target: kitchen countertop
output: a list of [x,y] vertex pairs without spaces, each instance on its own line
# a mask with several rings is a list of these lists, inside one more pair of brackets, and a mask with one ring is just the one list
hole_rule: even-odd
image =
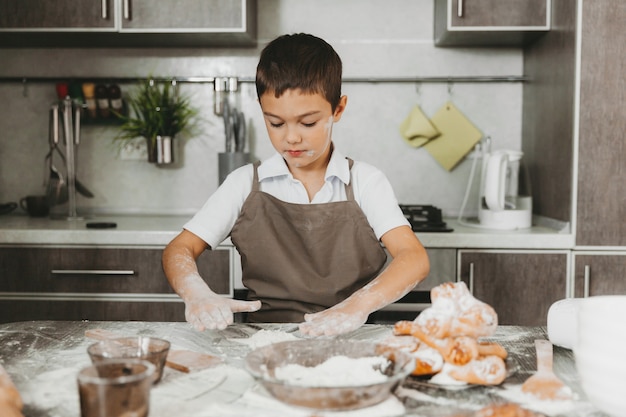
[[[312,411],[284,405],[273,399],[243,368],[244,356],[262,341],[271,343],[266,334],[291,333],[297,336],[297,324],[271,324],[255,325],[238,323],[223,330],[197,332],[185,323],[128,322],[66,322],[42,321],[12,323],[0,325],[0,361],[13,379],[24,400],[26,417],[79,417],[79,407],[76,375],[81,368],[90,364],[86,349],[93,341],[84,337],[85,330],[100,328],[126,335],[152,335],[170,340],[173,349],[187,349],[206,352],[224,358],[224,363],[208,369],[185,374],[166,367],[162,380],[152,388],[150,417],[180,415],[191,417],[234,416],[241,417],[252,416],[257,417],[281,415],[311,417]],[[491,338],[502,344],[509,353],[510,374],[504,383],[498,387],[464,386],[447,387],[435,385],[423,379],[409,376],[390,398],[379,405],[351,412],[337,413],[315,413],[316,416],[343,416],[376,417],[401,415],[416,416],[463,416],[492,403],[514,402],[549,416],[604,416],[586,401],[580,388],[572,351],[562,348],[554,347],[554,371],[573,390],[575,399],[566,401],[540,401],[520,392],[521,384],[536,371],[536,358],[533,340],[546,338],[545,328],[500,326]],[[391,336],[392,326],[366,325],[355,331],[338,338],[379,341]],[[264,338],[257,338],[257,344],[251,343],[256,333],[265,330]]]
[[[33,218],[23,215],[0,215],[0,245],[92,245],[115,246],[165,246],[181,231],[183,225],[193,216],[141,215],[100,215],[82,220],[72,220],[41,218]],[[426,248],[485,248],[508,249],[570,249],[574,247],[574,236],[565,229],[560,230],[556,227],[534,226],[530,229],[510,231],[489,230],[462,225],[455,219],[443,219],[455,231],[448,233],[417,233]],[[86,229],[87,222],[115,222],[117,227],[109,229]],[[223,243],[229,245],[229,239]]]

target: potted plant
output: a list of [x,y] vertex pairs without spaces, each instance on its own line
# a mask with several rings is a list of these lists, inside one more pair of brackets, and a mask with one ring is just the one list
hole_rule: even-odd
[[197,114],[197,110],[191,106],[189,98],[178,93],[175,86],[171,83],[158,83],[150,79],[142,80],[136,92],[128,97],[127,101],[129,109],[129,115],[116,114],[122,121],[119,134],[114,138],[119,141],[126,141],[141,137],[146,138],[148,151],[148,161],[158,163],[173,163],[173,140],[179,133],[189,130],[193,117]]

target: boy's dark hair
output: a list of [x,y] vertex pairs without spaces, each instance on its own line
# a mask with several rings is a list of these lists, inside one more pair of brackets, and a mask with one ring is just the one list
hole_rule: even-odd
[[266,92],[273,92],[276,97],[280,97],[287,89],[299,89],[306,93],[317,93],[323,95],[330,104],[333,112],[339,102],[341,95],[342,61],[334,49],[324,40],[309,34],[300,33],[277,37],[262,50],[256,73],[256,90],[259,98]]

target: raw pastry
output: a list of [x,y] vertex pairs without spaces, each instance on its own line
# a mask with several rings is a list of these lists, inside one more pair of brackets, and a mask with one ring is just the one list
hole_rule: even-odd
[[[432,305],[419,314],[414,321],[397,321],[394,326],[394,335],[412,336],[419,344],[412,352],[416,358],[416,365],[413,375],[434,375],[440,372],[458,381],[483,385],[497,385],[503,382],[506,377],[506,366],[504,361],[507,357],[507,352],[502,346],[494,342],[479,341],[478,337],[493,335],[498,323],[496,311],[489,305],[474,298],[463,282],[441,284],[431,290]],[[429,363],[417,354],[424,351],[423,357],[429,357]],[[442,362],[432,362],[432,358],[441,358]]]
[[448,374],[457,380],[480,385],[497,385],[503,382],[506,377],[506,366],[502,358],[493,355],[478,358],[473,360],[462,366],[452,366]]
[[434,349],[421,342],[416,338],[408,336],[393,336],[386,340],[383,344],[393,349],[399,349],[411,353],[415,359],[415,366],[412,375],[419,376],[424,376],[433,375],[441,371],[444,364],[444,360],[437,350]]
[[433,288],[431,292],[431,306],[418,315],[415,321],[425,332],[434,337],[441,338],[459,336],[469,336],[475,338],[492,335],[497,327],[497,315],[494,309],[487,304],[474,298],[463,281],[455,283],[445,283]]

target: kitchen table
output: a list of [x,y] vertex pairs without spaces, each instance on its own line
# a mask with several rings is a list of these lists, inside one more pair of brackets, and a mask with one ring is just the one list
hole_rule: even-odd
[[[509,353],[509,375],[503,385],[495,387],[465,386],[440,386],[423,379],[408,377],[389,399],[376,406],[350,412],[322,413],[284,405],[273,399],[244,369],[244,357],[253,348],[299,334],[295,324],[235,324],[222,331],[213,330],[198,332],[186,323],[142,322],[36,321],[0,324],[0,361],[12,377],[24,400],[24,413],[26,417],[76,417],[80,415],[76,376],[79,370],[90,362],[85,348],[94,341],[85,337],[85,330],[99,328],[125,335],[143,335],[161,337],[171,341],[173,349],[186,349],[210,353],[225,359],[221,365],[187,374],[166,367],[162,380],[151,391],[150,417],[277,416],[349,416],[370,417],[403,415],[412,416],[431,416],[468,415],[490,403],[516,402],[549,416],[604,416],[585,400],[578,381],[573,354],[570,350],[555,347],[554,370],[574,392],[576,399],[567,401],[537,401],[521,393],[521,384],[537,369],[533,340],[546,338],[545,328],[535,327],[500,326],[491,338],[501,343]],[[381,342],[393,333],[390,325],[366,325],[356,331],[338,337]]]

